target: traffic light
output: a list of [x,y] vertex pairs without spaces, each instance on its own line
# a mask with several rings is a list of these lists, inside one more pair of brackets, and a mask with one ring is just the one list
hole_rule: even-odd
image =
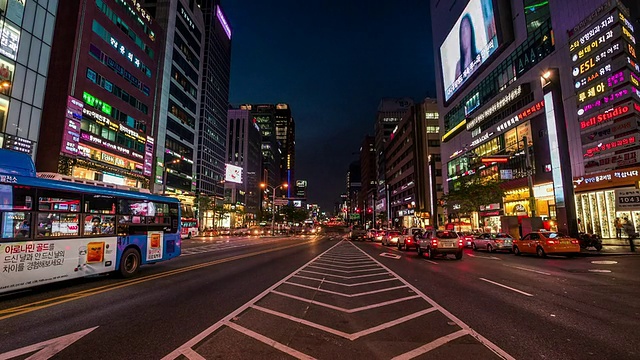
[[360,213],[360,209],[358,208],[356,208],[356,213]]
[[368,208],[367,212],[370,214],[372,213],[372,208]]

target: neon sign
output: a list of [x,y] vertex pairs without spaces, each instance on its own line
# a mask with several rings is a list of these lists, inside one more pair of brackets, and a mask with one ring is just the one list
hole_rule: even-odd
[[219,5],[217,5],[216,8],[216,15],[222,26],[229,40],[231,39],[232,32],[230,27]]
[[619,139],[606,143],[601,143],[594,147],[588,148],[583,155],[585,158],[594,156],[600,153],[611,150],[615,150],[621,148],[632,146],[636,144],[636,135],[630,136],[625,138]]
[[110,115],[112,114],[112,107],[108,104],[86,92],[85,93],[84,91],[83,96],[84,103],[92,107],[96,108],[100,110],[104,113]]
[[[589,112],[598,108],[611,102],[616,101],[632,93],[631,89],[622,89],[611,94],[607,95],[602,98],[587,104],[582,107],[578,109],[577,116],[581,116]],[[630,88],[635,91],[635,88]]]
[[594,160],[590,160],[585,162],[585,170],[594,171],[601,171],[601,170],[637,164],[637,159],[639,158],[640,150],[634,150],[620,154],[617,154],[610,156]]
[[[580,121],[580,128],[584,129],[612,121],[625,115],[628,114],[631,109],[630,107],[630,103],[610,108],[603,113],[594,116],[584,121]],[[634,103],[637,108],[638,105]]]
[[613,44],[609,47],[596,56],[587,60],[573,68],[573,76],[576,77],[582,75],[587,72],[591,70],[602,61],[608,58],[623,49],[620,43],[620,41]]
[[577,39],[570,44],[570,51],[574,50],[579,46],[583,45],[589,41],[594,37],[614,23],[615,18],[614,15],[610,15],[604,19]]
[[613,30],[609,30],[606,34],[601,36],[590,43],[586,45],[575,54],[572,57],[572,61],[575,62],[579,60],[588,55],[594,51],[601,45],[605,44],[607,40],[614,37]]

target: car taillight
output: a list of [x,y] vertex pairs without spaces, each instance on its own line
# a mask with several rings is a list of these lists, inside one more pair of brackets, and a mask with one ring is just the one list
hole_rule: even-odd
[[459,239],[458,242],[458,246],[461,247],[463,246],[463,239]]
[[411,238],[407,238],[406,241],[408,243],[410,243],[412,241]]
[[438,240],[435,238],[433,238],[432,240],[431,238],[432,246],[437,247],[438,243]]
[[571,243],[574,244],[579,244],[579,241],[577,240],[571,240]]

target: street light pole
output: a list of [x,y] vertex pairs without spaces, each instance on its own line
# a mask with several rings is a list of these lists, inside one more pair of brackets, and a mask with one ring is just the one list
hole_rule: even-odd
[[276,194],[276,190],[281,187],[287,188],[288,184],[286,183],[279,186],[274,187],[270,186],[265,183],[260,183],[260,187],[265,189],[271,189],[273,193],[272,196],[272,235],[275,235],[275,209],[276,205],[275,204]]

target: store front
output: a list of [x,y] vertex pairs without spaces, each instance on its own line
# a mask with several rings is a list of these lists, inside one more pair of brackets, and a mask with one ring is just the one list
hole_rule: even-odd
[[[638,232],[640,225],[640,190],[636,189],[640,168],[633,168],[617,171],[610,171],[584,177],[574,178],[576,197],[576,209],[578,221],[578,227],[580,232],[594,233],[599,235],[603,238],[616,238],[615,220],[630,221]],[[623,238],[627,235],[623,232]]]

